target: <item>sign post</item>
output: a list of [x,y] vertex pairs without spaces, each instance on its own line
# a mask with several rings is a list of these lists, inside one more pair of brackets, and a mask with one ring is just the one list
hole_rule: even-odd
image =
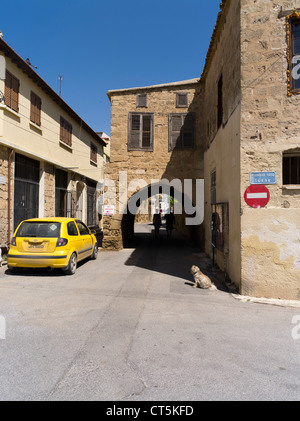
[[270,193],[268,189],[268,188],[263,185],[250,185],[246,190],[244,194],[244,197],[245,201],[250,207],[255,208],[261,208],[265,206],[266,206],[270,199]]

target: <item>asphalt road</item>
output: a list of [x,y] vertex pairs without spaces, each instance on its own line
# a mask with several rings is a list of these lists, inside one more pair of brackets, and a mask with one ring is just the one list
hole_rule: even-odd
[[300,314],[300,308],[284,307],[240,301],[227,291],[216,274],[217,291],[209,291],[192,288],[192,278],[189,271],[193,263],[209,269],[210,262],[195,249],[187,245],[176,234],[170,242],[162,229],[160,241],[156,242],[151,233],[152,226],[142,225],[138,227],[137,243],[138,247],[117,252],[100,251],[97,261],[86,261],[79,266],[75,275],[66,277],[59,271],[27,271],[21,274],[10,274],[6,267],[0,268],[0,338],[2,325],[2,338],[0,342],[0,400],[20,401],[43,400],[157,401],[278,400],[300,400],[300,340],[292,338],[293,318]]

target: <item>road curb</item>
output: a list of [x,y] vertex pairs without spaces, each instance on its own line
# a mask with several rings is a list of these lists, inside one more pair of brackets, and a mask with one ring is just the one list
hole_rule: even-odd
[[300,301],[292,300],[272,299],[256,297],[244,296],[238,294],[232,293],[231,294],[232,297],[239,300],[243,302],[256,303],[273,305],[277,306],[286,307],[300,308]]

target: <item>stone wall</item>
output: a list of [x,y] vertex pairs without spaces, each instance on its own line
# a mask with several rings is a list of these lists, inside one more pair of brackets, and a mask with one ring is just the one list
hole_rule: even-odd
[[270,192],[270,201],[264,209],[251,209],[242,198],[241,204],[242,248],[242,292],[247,295],[263,296],[288,299],[300,299],[300,268],[299,243],[300,233],[299,229],[300,213],[300,186],[284,186],[282,180],[282,156],[284,151],[300,148],[300,118],[300,95],[288,96],[287,65],[287,42],[286,19],[278,17],[281,10],[292,10],[300,5],[292,1],[256,1],[242,0],[241,19],[241,57],[242,73],[241,150],[241,197],[250,183],[250,172],[260,171],[276,171],[277,181],[276,185],[267,185]]
[[[0,188],[0,247],[7,247],[8,239],[8,179],[8,165],[9,153],[10,153],[9,149],[5,147],[0,145],[0,175],[1,179]],[[11,177],[13,172],[11,168]],[[12,236],[12,232],[10,232],[10,236]],[[11,219],[11,225],[12,223],[12,217]]]
[[[171,181],[175,178],[182,180],[186,178],[190,179],[203,178],[203,146],[201,142],[201,127],[200,120],[202,113],[200,97],[202,93],[202,88],[198,81],[187,84],[171,86],[148,87],[136,90],[132,89],[125,91],[113,91],[109,94],[111,102],[111,161],[106,170],[106,178],[112,179],[117,187],[117,197],[119,201],[119,172],[125,173],[127,178],[126,183],[128,187],[136,179],[142,180],[142,185],[138,186],[129,192],[122,204],[123,210],[127,205],[127,201],[134,192],[143,187],[148,186],[155,180],[167,179]],[[189,150],[179,150],[169,151],[168,145],[169,131],[169,113],[186,113],[189,112],[196,112],[196,142],[195,149]],[[154,145],[153,152],[139,151],[128,151],[128,118],[129,112],[149,112],[154,113]],[[122,233],[122,215],[118,212],[114,216],[104,217],[104,234],[103,247],[113,249],[121,249],[123,244]],[[178,92],[188,93],[189,103],[187,108],[176,108],[176,96]],[[144,109],[136,108],[136,93],[148,93],[148,107]],[[108,199],[108,191],[106,187],[106,204]]]
[[45,217],[53,217],[55,214],[55,184],[54,167],[53,165],[49,163],[45,163],[44,167],[45,175],[45,182],[44,180],[45,185],[44,189],[45,209]]
[[[204,156],[205,178],[205,251],[236,285],[240,285],[241,274],[240,259],[240,239],[241,235],[240,218],[240,116],[241,88],[240,41],[240,1],[227,1],[214,33],[213,38],[213,46],[208,56],[203,76],[205,83],[204,105],[206,126],[202,127],[206,137],[203,142],[207,147]],[[212,218],[211,181],[212,172],[216,172],[216,203],[228,203],[229,227],[224,233],[224,238],[229,239],[225,243],[223,250],[213,249],[212,244],[211,222]],[[222,98],[223,114],[222,125],[218,127],[217,121],[218,93],[218,83],[221,73],[223,80]]]

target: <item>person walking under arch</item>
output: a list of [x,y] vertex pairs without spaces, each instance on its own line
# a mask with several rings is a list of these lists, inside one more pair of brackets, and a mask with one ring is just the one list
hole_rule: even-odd
[[171,238],[173,227],[174,227],[175,219],[172,209],[170,212],[165,215],[166,222],[167,238]]
[[153,216],[153,223],[155,230],[155,239],[158,239],[159,235],[159,231],[161,224],[161,215],[159,211],[157,210],[155,214]]

